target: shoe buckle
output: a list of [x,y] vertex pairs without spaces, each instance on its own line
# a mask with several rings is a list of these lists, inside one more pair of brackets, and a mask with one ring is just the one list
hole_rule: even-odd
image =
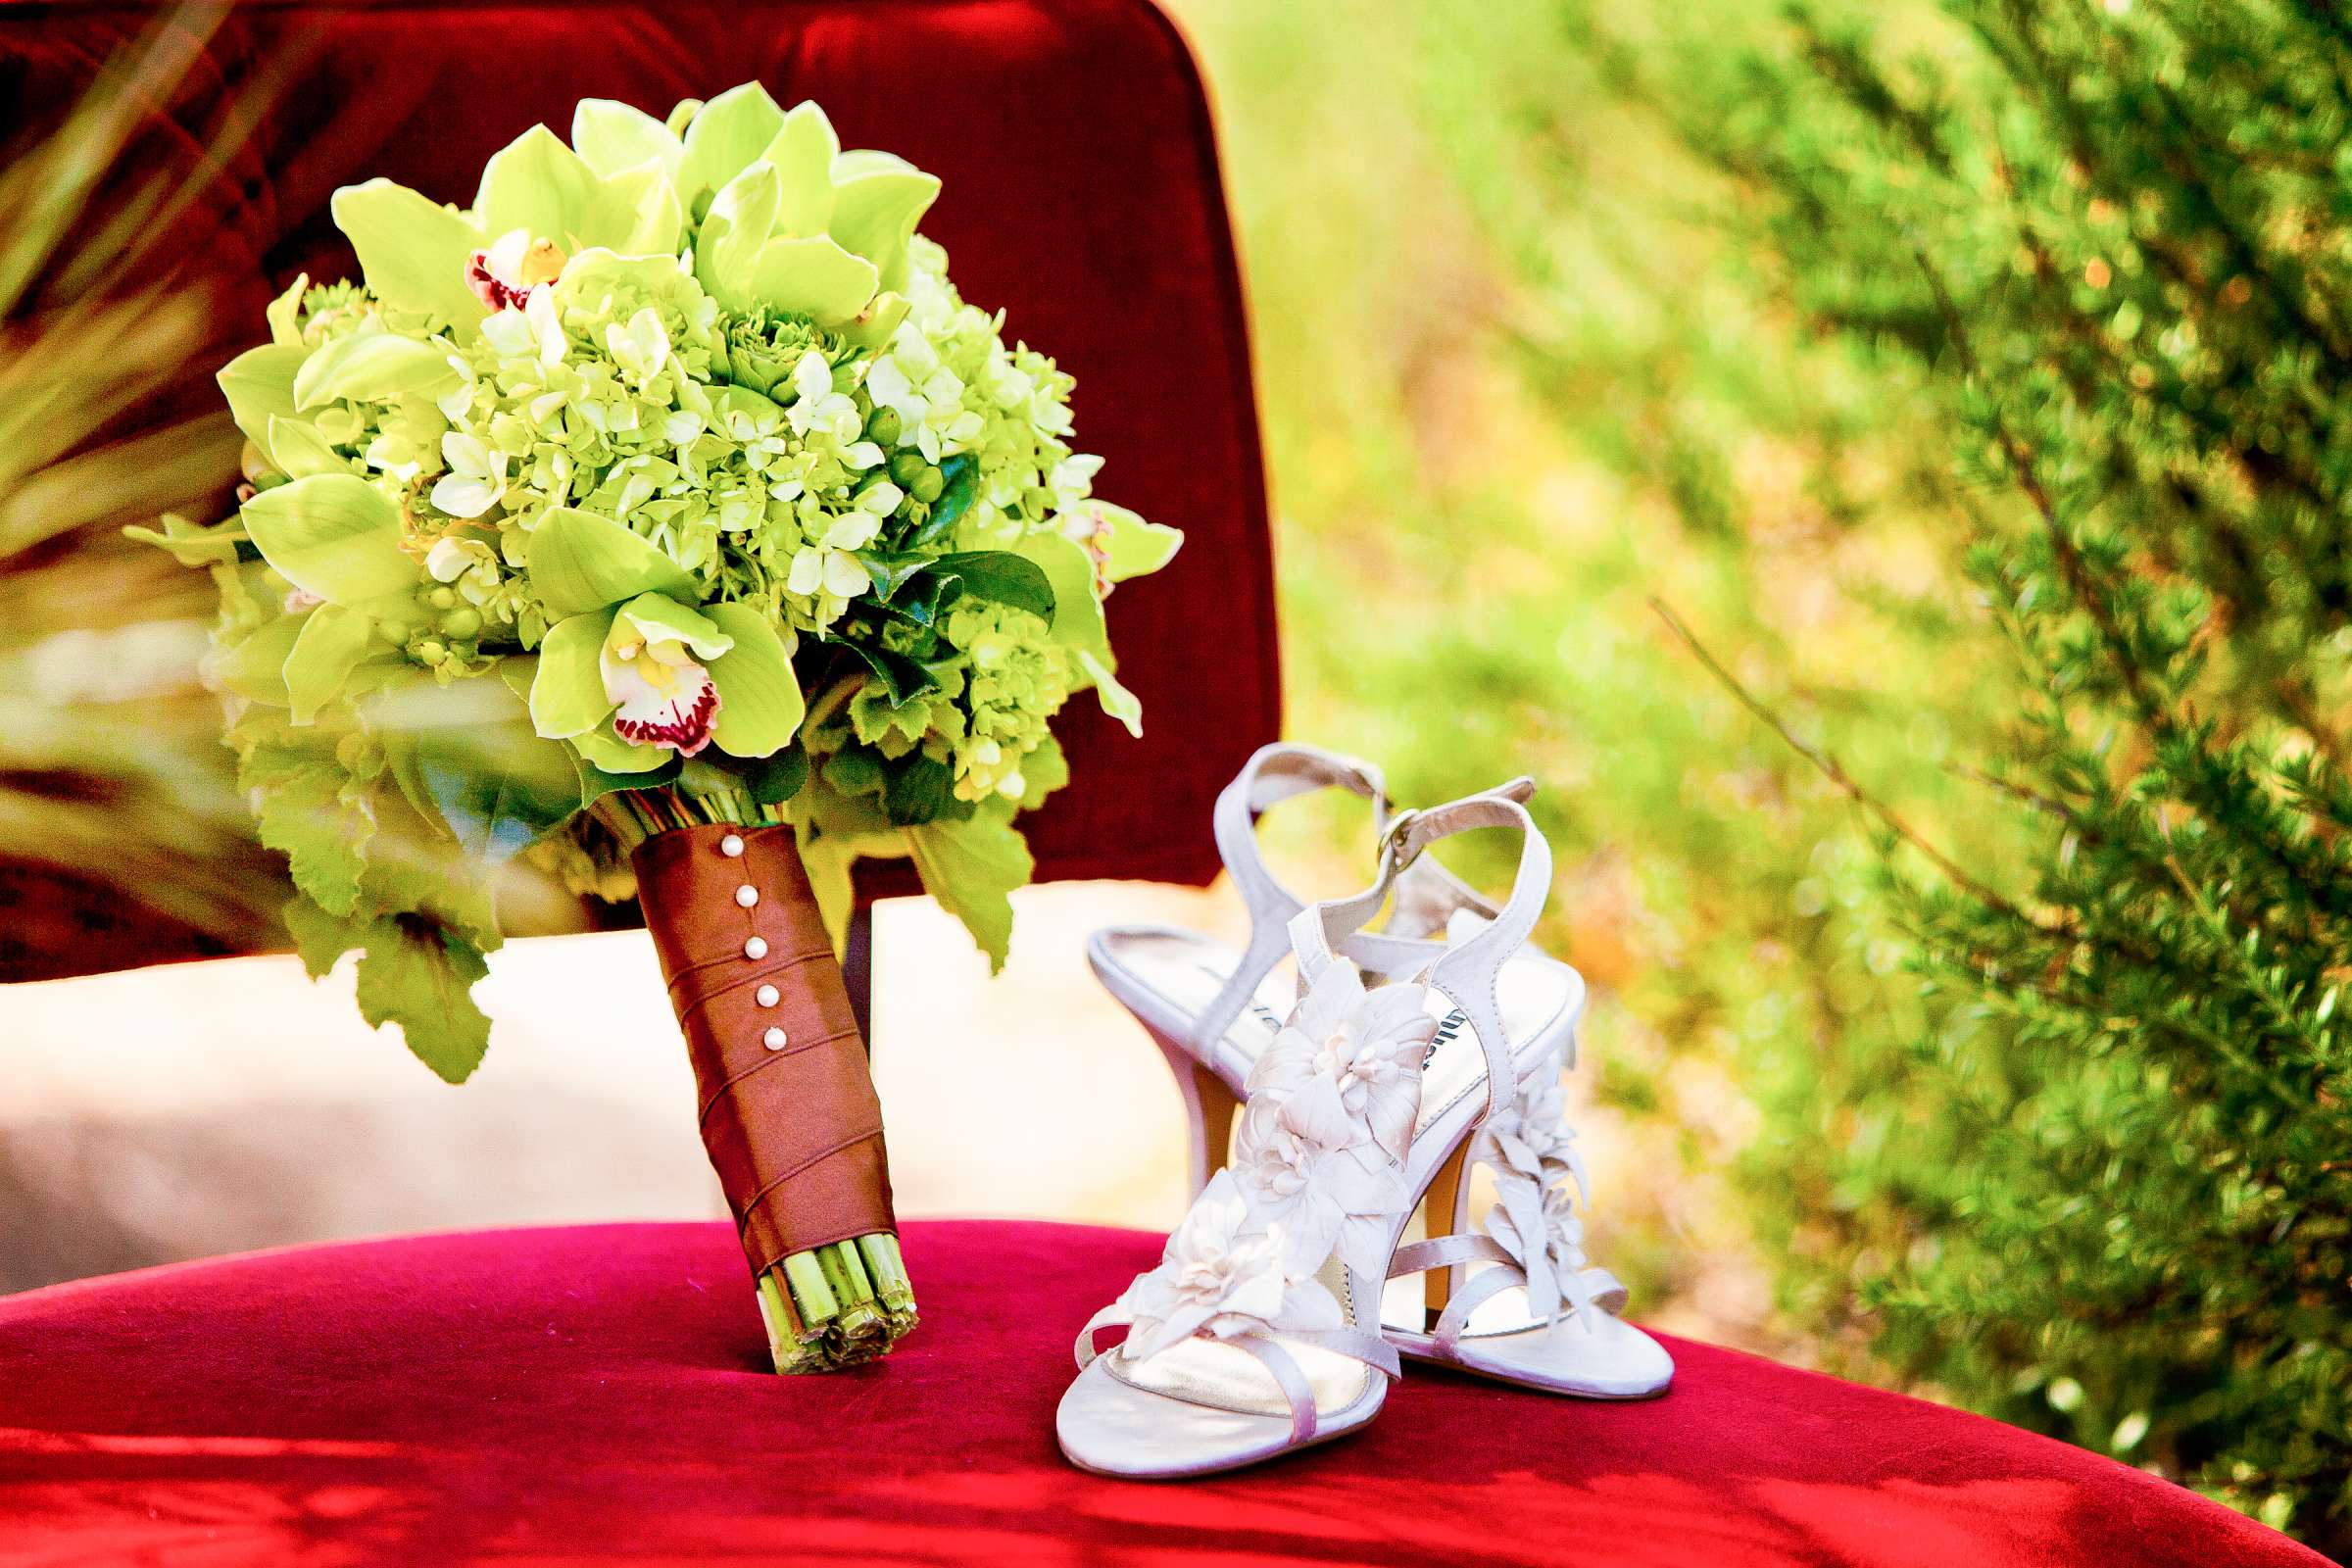
[[1423,812],[1418,808],[1406,808],[1388,820],[1380,846],[1380,858],[1390,864],[1392,871],[1400,871],[1418,858],[1420,851],[1417,846],[1407,853],[1407,842],[1412,829]]

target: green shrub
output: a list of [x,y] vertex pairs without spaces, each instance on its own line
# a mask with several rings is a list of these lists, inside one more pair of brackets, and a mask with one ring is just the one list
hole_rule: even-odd
[[[1882,494],[1939,523],[1981,603],[1962,656],[1984,699],[1954,722],[1981,797],[1953,835],[1895,828],[1879,887],[1928,999],[1916,1038],[1863,1027],[1835,1034],[1821,1062],[1758,1084],[1771,1122],[1749,1155],[1757,1178],[1795,1202],[1766,1222],[1795,1299],[1848,1312],[1882,1363],[1985,1410],[2163,1470],[2339,1552],[2352,1530],[2352,1047],[2341,995],[2352,974],[2352,790],[2339,766],[2352,736],[2352,27],[2329,5],[2181,0],[1952,0],[1937,11],[1797,4],[1762,27],[1701,6],[1674,35],[1626,36],[1606,7],[1554,6],[1551,50],[1584,60],[1597,95],[1527,93],[1502,114],[1550,162],[1545,214],[1489,214],[1506,237],[1576,212],[1594,124],[1636,112],[1672,128],[1699,174],[1689,190],[1739,254],[1751,323],[1826,342],[1883,390],[1884,408],[1852,428],[1818,424],[1822,446],[1872,440],[1904,470]],[[1725,445],[1626,449],[1690,514]]]

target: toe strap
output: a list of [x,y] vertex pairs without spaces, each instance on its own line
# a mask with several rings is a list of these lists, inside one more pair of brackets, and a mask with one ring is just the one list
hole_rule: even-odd
[[1294,1358],[1270,1337],[1258,1333],[1239,1337],[1230,1342],[1250,1352],[1265,1366],[1283,1392],[1289,1404],[1292,1425],[1291,1440],[1293,1446],[1302,1445],[1313,1438],[1317,1429],[1317,1410],[1311,1387]]
[[1075,1348],[1076,1364],[1082,1371],[1102,1353],[1095,1342],[1097,1334],[1103,1329],[1131,1324],[1135,1319],[1124,1298],[1104,1306],[1092,1316],[1078,1334]]

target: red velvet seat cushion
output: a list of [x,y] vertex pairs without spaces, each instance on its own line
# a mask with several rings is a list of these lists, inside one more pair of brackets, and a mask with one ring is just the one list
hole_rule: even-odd
[[733,1241],[724,1225],[634,1225],[464,1234],[290,1250],[66,1285],[0,1301],[0,1561],[140,1563],[817,1560],[932,1563],[1309,1562],[1749,1565],[2319,1564],[2323,1559],[2251,1522],[2136,1470],[1982,1419],[1692,1343],[1674,1343],[1680,1382],[1662,1400],[1615,1405],[1550,1399],[1414,1368],[1368,1434],[1251,1472],[1184,1486],[1102,1481],[1065,1466],[1051,1434],[1076,1326],[1157,1254],[1158,1239],[1132,1232],[1027,1223],[931,1222],[905,1233],[927,1321],[889,1362],[855,1374],[785,1380],[760,1371],[764,1348]]

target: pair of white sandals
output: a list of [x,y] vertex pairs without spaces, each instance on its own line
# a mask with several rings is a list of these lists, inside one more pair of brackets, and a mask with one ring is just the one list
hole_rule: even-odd
[[[1528,944],[1551,884],[1551,853],[1523,806],[1534,790],[1526,779],[1436,808],[1391,813],[1379,774],[1366,763],[1299,745],[1262,748],[1216,802],[1215,837],[1252,922],[1243,953],[1175,927],[1112,927],[1089,940],[1092,966],[1168,1055],[1190,1115],[1195,1201],[1159,1262],[1086,1324],[1055,1425],[1062,1452],[1081,1469],[1129,1478],[1182,1478],[1230,1470],[1358,1431],[1376,1415],[1406,1355],[1549,1394],[1613,1400],[1663,1393],[1674,1371],[1664,1348],[1620,1317],[1626,1291],[1582,1253],[1583,1168],[1561,1114],[1560,1084],[1586,996],[1580,975]],[[1306,906],[1270,875],[1255,848],[1256,819],[1282,800],[1336,786],[1372,800],[1379,836],[1378,876],[1361,894]],[[1517,830],[1523,851],[1509,899],[1495,908],[1423,853],[1439,839],[1490,826]],[[1491,1165],[1498,1197],[1479,1233],[1467,1230],[1469,1162]],[[1098,1333],[1124,1324],[1125,1342],[1098,1352]],[[1276,971],[1285,954],[1296,956],[1295,992]],[[1417,1210],[1425,1240],[1404,1239]]]

